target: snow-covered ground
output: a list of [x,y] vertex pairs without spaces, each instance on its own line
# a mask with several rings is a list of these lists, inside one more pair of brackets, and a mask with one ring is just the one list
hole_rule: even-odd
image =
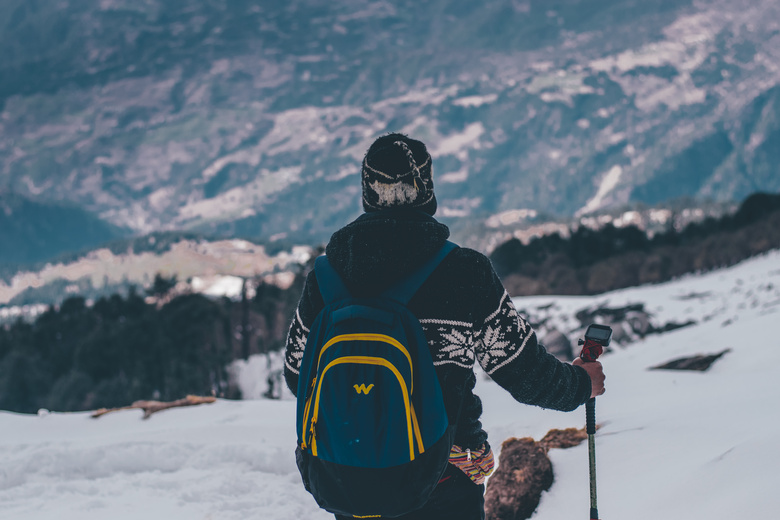
[[[528,309],[553,301],[561,323],[567,313],[608,301],[611,305],[642,302],[662,319],[697,320],[697,325],[655,336],[602,357],[607,374],[607,393],[598,399],[596,417],[602,426],[597,435],[599,509],[603,519],[774,519],[780,509],[776,472],[780,464],[780,418],[776,401],[780,394],[780,379],[775,375],[780,359],[776,330],[780,315],[780,252],[774,252],[729,269],[655,286],[630,289],[590,298],[528,298],[516,303]],[[92,420],[87,413],[54,413],[29,416],[0,412],[0,520],[91,520],[324,519],[333,517],[321,511],[303,489],[294,462],[294,400],[229,402],[164,411],[142,421],[140,411],[122,411]],[[541,436],[551,428],[580,427],[584,424],[584,409],[569,413],[552,412],[517,404],[495,384],[480,376],[477,389],[485,404],[483,422],[496,448],[507,436]],[[587,518],[588,506],[587,446],[551,451],[556,483],[543,497],[535,519]],[[647,368],[686,355],[717,352],[732,349],[706,373],[651,370]]]

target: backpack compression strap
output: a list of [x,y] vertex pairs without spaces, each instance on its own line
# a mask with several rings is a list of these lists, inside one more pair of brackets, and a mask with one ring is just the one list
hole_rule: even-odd
[[[422,285],[449,253],[459,246],[447,240],[439,251],[415,271],[395,285],[383,292],[382,296],[392,299],[406,305]],[[320,292],[326,305],[339,300],[352,297],[340,276],[330,264],[325,255],[317,258],[315,262],[315,272]]]

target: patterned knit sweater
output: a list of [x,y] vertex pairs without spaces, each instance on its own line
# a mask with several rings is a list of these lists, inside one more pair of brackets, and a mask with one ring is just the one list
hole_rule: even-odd
[[[464,449],[478,449],[488,438],[479,421],[482,410],[481,400],[473,392],[476,380],[473,368],[476,360],[485,372],[519,402],[569,412],[588,400],[591,392],[590,379],[584,369],[559,361],[540,345],[532,328],[516,310],[486,256],[470,249],[458,248],[449,254],[409,302],[409,308],[420,321],[427,338],[441,386],[450,423],[457,424],[455,443]],[[423,212],[395,210],[367,213],[334,234],[325,250],[329,261],[341,276],[354,297],[375,295],[407,275],[438,251],[449,236],[448,228]],[[297,394],[299,369],[309,329],[324,305],[313,271],[309,275],[288,335],[285,360],[285,378],[290,389]]]

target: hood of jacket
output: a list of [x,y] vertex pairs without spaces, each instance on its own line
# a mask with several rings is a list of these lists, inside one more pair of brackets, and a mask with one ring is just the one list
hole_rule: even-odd
[[333,234],[326,248],[326,254],[330,263],[342,277],[347,287],[354,296],[366,296],[380,292],[412,272],[440,249],[449,236],[449,229],[429,215],[421,211],[406,209],[400,210],[396,209],[367,213]]

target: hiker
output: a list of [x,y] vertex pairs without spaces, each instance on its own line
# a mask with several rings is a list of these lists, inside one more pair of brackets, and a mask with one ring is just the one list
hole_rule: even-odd
[[[493,454],[480,421],[482,403],[473,392],[476,381],[473,364],[477,361],[485,372],[519,402],[562,411],[573,411],[591,397],[604,393],[604,374],[599,362],[567,364],[548,354],[525,319],[519,315],[486,256],[471,249],[456,248],[443,259],[407,304],[422,326],[442,392],[447,419],[454,428],[454,437],[448,465],[423,507],[397,518],[465,520],[484,519],[484,481],[493,469]],[[361,168],[363,215],[333,234],[326,248],[326,258],[353,297],[371,297],[398,283],[442,249],[450,233],[447,227],[433,218],[437,208],[432,177],[432,160],[423,142],[395,133],[379,137],[368,149]],[[284,376],[289,387],[297,396],[299,372],[308,336],[315,319],[325,305],[314,271],[310,272],[287,338]],[[337,519],[352,518],[336,514]]]

